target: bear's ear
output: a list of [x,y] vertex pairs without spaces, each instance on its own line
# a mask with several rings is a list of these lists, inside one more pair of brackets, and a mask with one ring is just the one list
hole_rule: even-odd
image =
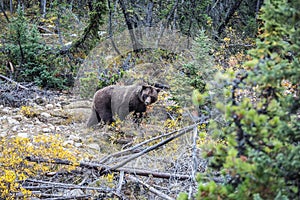
[[158,94],[161,90],[161,89],[154,87],[154,88],[157,92]]
[[153,87],[149,85],[142,85],[142,91],[145,90],[150,89],[151,92],[153,88]]
[[146,85],[142,85],[142,90],[146,90],[144,89],[148,88],[150,87]]

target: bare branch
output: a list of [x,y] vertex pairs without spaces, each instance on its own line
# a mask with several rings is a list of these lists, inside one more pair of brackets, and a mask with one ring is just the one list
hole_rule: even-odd
[[[91,190],[95,190],[103,192],[113,192],[114,190],[110,188],[106,187],[107,188],[101,187],[103,188],[97,187],[79,186],[80,185],[70,184],[54,182],[45,181],[33,179],[26,179],[25,182],[31,182],[38,183],[42,184],[51,185],[52,188],[57,188],[74,189],[80,189]],[[33,186],[23,186],[23,188],[28,189]],[[39,186],[42,187],[44,186]]]
[[149,191],[164,199],[169,200],[174,200],[173,198],[165,194],[151,186],[143,182],[137,178],[134,177],[130,175],[126,176],[131,180],[140,184],[141,184],[149,189]]
[[7,77],[0,74],[0,78],[1,78],[13,83],[14,84],[15,84],[19,87],[26,90],[30,90],[29,89],[23,86],[17,82]]
[[129,162],[143,155],[160,147],[183,135],[184,134],[191,131],[195,127],[199,125],[201,123],[199,123],[189,126],[175,132],[179,132],[179,133],[160,142],[154,145],[147,148],[140,152],[135,154],[127,159],[126,159],[122,162],[118,164],[117,164],[111,168],[110,169],[110,170],[114,170],[123,166]]
[[[94,170],[103,171],[110,171],[117,172],[124,171],[124,173],[133,174],[143,176],[150,176],[150,175],[157,178],[163,178],[167,179],[171,178],[171,177],[176,179],[181,180],[191,179],[191,176],[185,175],[167,173],[161,172],[157,172],[146,170],[141,169],[125,168],[112,169],[102,164],[95,163],[81,162],[79,165],[79,167],[89,168],[93,168]],[[68,165],[72,165],[72,162],[68,161],[69,160],[55,159],[51,160],[38,157],[35,157],[29,156],[25,158],[27,159],[26,160],[33,162],[42,163],[42,162],[46,163],[59,164]]]

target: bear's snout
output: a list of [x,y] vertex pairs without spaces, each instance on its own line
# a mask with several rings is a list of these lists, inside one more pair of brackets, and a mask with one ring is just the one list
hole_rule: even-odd
[[145,102],[144,102],[146,106],[151,104],[151,97],[149,95],[145,100]]

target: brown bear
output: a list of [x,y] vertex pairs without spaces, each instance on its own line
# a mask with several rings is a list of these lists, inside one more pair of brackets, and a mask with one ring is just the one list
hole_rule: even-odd
[[158,95],[160,89],[147,85],[140,85],[122,86],[112,85],[101,89],[96,92],[93,99],[92,109],[92,113],[89,118],[87,123],[87,127],[90,127],[102,121],[107,124],[110,124],[115,121],[114,116],[118,116],[123,121],[130,112],[134,112],[134,117],[142,116],[142,113],[146,111],[146,106],[151,104],[157,101]]

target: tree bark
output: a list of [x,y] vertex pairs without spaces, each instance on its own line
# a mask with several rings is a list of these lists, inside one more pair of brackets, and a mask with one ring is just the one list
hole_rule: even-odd
[[121,7],[125,20],[132,44],[133,50],[135,52],[137,52],[143,48],[142,44],[140,43],[136,37],[134,32],[134,28],[137,28],[133,26],[133,21],[131,16],[130,18],[130,14],[127,10],[126,4],[125,0],[120,0],[119,3]]
[[108,11],[107,4],[106,0],[99,0],[101,1],[94,2],[89,5],[90,9],[91,9],[90,13],[89,22],[87,26],[84,30],[84,32],[79,39],[72,44],[71,47],[67,47],[61,50],[59,54],[66,54],[73,58],[74,60],[75,55],[82,55],[82,58],[78,59],[75,60],[75,64],[76,64],[80,63],[83,58],[87,56],[90,51],[95,47],[100,40],[101,39],[98,33],[100,26],[104,24],[104,17],[107,13]]
[[40,5],[41,3],[40,7],[42,16],[42,18],[45,18],[46,12],[46,0],[41,0]]
[[229,8],[228,12],[226,12],[225,17],[222,22],[219,26],[217,32],[218,30],[218,32],[219,37],[224,30],[229,21],[232,17],[234,13],[239,7],[241,3],[244,0],[236,0],[233,5]]
[[113,47],[117,53],[118,55],[122,55],[121,54],[116,45],[113,38],[112,22],[113,14],[112,12],[110,0],[108,0],[109,16],[109,28],[108,26],[109,33],[109,37],[111,41]]
[[7,22],[11,22],[10,21],[7,15],[6,14],[3,3],[3,1],[1,1],[0,4],[0,8],[3,14],[7,21]]

